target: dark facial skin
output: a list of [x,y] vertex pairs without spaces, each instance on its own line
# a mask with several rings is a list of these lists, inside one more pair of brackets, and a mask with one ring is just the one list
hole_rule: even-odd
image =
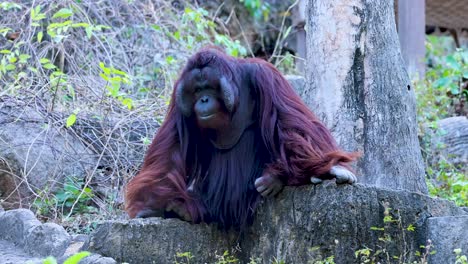
[[196,68],[187,73],[187,75],[177,87],[177,104],[185,116],[190,116],[195,115],[198,126],[204,129],[219,129],[226,125],[229,117],[229,111],[232,111],[233,99],[229,98],[223,98],[221,92],[220,79],[216,77],[218,74],[216,70],[210,67],[205,67],[203,68]]
[[176,101],[183,114],[187,117],[195,118],[199,129],[207,130],[210,134],[210,138],[216,148],[223,149],[231,147],[237,143],[245,129],[254,122],[253,118],[253,113],[255,105],[248,84],[243,84],[241,80],[236,86],[236,80],[229,80],[224,76],[215,68],[210,66],[192,69],[186,73],[185,77],[177,87]]

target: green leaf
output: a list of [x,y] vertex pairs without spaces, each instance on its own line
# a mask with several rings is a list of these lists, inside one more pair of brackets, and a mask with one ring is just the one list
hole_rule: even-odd
[[0,8],[1,8],[6,11],[10,10],[11,9],[17,9],[21,10],[22,8],[23,7],[15,3],[9,2],[0,2]]
[[85,30],[86,34],[88,39],[91,39],[92,35],[92,32],[93,28],[91,27],[86,27]]
[[122,82],[122,77],[116,76],[109,79],[111,80],[109,81],[114,82]]
[[195,12],[191,9],[187,7],[186,7],[184,11],[186,14],[187,14]]
[[50,60],[46,58],[42,58],[38,61],[42,64],[45,64],[50,62]]
[[293,26],[289,26],[286,31],[283,35],[283,41],[288,37],[291,31],[292,27]]
[[90,26],[90,24],[82,22],[80,23],[75,23],[70,26],[74,28],[80,27],[84,27],[85,28]]
[[71,99],[75,98],[76,94],[75,96],[75,89],[70,85],[69,84],[68,89],[69,93],[72,98]]
[[31,9],[31,19],[34,21],[38,21],[43,19],[47,17],[46,16],[44,13],[41,13],[41,8],[42,7],[38,6],[37,5],[35,9]]
[[121,75],[123,76],[127,76],[127,73],[123,71],[118,70],[114,68],[111,69],[113,74]]
[[448,57],[447,55],[446,61],[447,65],[453,69],[457,70],[458,72],[461,68],[461,67],[459,63],[454,57],[455,56],[450,55]]
[[4,49],[2,50],[0,50],[0,54],[9,54],[12,52],[10,50]]
[[15,57],[11,57],[9,60],[10,63],[15,63],[18,59]]
[[174,60],[173,56],[170,56],[170,55],[165,58],[167,59],[165,59],[167,64],[171,64]]
[[231,56],[235,57],[239,57],[238,56],[239,53],[237,49],[232,49],[230,53],[231,55]]
[[16,66],[13,64],[7,64],[5,67],[6,70],[10,71],[16,69]]
[[48,63],[42,66],[46,69],[54,69],[57,67],[55,65],[51,63]]
[[67,128],[72,126],[76,121],[76,114],[72,114],[67,118],[66,122],[66,126]]
[[37,35],[37,42],[39,42],[39,44],[42,40],[43,36],[43,32],[41,31],[39,31]]
[[99,62],[99,68],[100,66],[101,70],[105,71],[103,70],[106,69],[105,64],[103,62]]
[[105,66],[106,65],[102,62],[100,62],[99,65],[99,67],[103,70],[104,74],[109,75],[110,75],[111,71],[111,69]]
[[101,78],[102,78],[106,81],[109,81],[109,77],[106,75],[102,73],[99,74]]
[[36,13],[34,8],[31,8],[30,15],[31,17],[35,17]]
[[391,222],[395,220],[391,217],[393,216],[385,216],[383,220],[385,224],[386,223]]
[[468,69],[465,69],[463,72],[463,78],[468,79]]
[[73,16],[73,11],[70,9],[66,8],[62,8],[53,15],[52,18],[67,18],[71,16],[72,14]]
[[32,57],[28,54],[20,54],[19,57],[19,63],[26,63],[29,58],[30,58]]
[[133,100],[130,98],[126,98],[122,100],[122,104],[126,106],[127,106],[127,107],[130,111],[133,107]]
[[177,31],[173,33],[173,35],[176,40],[180,40],[180,31]]
[[57,262],[54,257],[47,257],[47,258],[43,260],[43,264],[57,264]]
[[434,82],[433,84],[436,88],[440,88],[448,86],[452,81],[452,77],[444,77],[442,78],[441,78]]
[[459,89],[458,85],[457,85],[453,83],[452,84],[451,86],[450,84],[450,93],[453,95],[458,95],[460,93],[460,89]]
[[151,142],[151,140],[149,138],[145,137],[144,137],[141,139],[143,144],[146,146],[148,146]]

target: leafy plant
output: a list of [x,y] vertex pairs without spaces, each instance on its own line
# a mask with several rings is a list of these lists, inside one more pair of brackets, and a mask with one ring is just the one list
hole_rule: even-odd
[[117,69],[113,67],[106,67],[104,63],[100,61],[99,66],[102,71],[100,74],[101,78],[102,78],[107,82],[106,87],[109,95],[119,101],[124,105],[130,110],[133,108],[133,101],[126,93],[121,90],[122,84],[129,84],[130,80],[128,74],[125,72]]
[[334,257],[335,256],[330,256],[322,260],[316,261],[315,260],[314,264],[335,264]]
[[456,254],[456,259],[455,264],[468,264],[468,259],[466,255],[462,255],[462,250],[459,248],[458,248],[454,250],[455,256]]
[[[163,33],[171,44],[172,50],[184,50],[190,52],[187,54],[178,54],[172,51],[161,51],[164,57],[159,63],[159,67],[155,68],[155,73],[159,76],[163,76],[166,86],[166,91],[171,91],[176,78],[180,70],[181,65],[184,65],[189,55],[204,46],[214,44],[224,48],[227,53],[235,57],[245,56],[247,52],[246,48],[237,40],[233,40],[227,35],[218,32],[215,22],[209,16],[209,12],[202,8],[194,8],[186,7],[182,15],[174,14],[179,22],[176,28],[171,25],[159,24],[155,24],[150,27],[158,33]],[[168,102],[169,94],[167,93],[159,96]]]
[[270,4],[261,0],[240,0],[241,4],[242,2],[246,8],[249,12],[256,20],[260,20],[262,17],[264,21],[267,21],[270,13]]
[[454,201],[457,205],[464,206],[468,205],[468,176],[462,168],[459,168],[450,163],[442,157],[438,157],[438,150],[434,151],[434,145],[438,148],[445,148],[441,143],[433,142],[433,136],[444,132],[437,127],[437,121],[444,118],[456,115],[467,115],[466,103],[468,99],[468,51],[460,49],[452,50],[448,48],[450,46],[446,39],[433,36],[428,36],[426,46],[426,58],[429,67],[426,72],[426,78],[415,83],[415,89],[417,97],[417,103],[419,130],[419,135],[422,140],[422,151],[426,161],[426,181],[431,195],[440,197]]
[[91,188],[87,187],[83,188],[84,180],[71,177],[66,179],[63,188],[58,190],[53,195],[49,195],[50,191],[47,187],[40,193],[38,198],[33,203],[37,214],[45,216],[53,212],[58,211],[62,214],[83,214],[91,212],[95,212],[96,208],[89,205],[90,202],[94,196]]
[[[216,255],[216,264],[224,264],[235,263],[239,263],[239,260],[234,256],[230,254],[228,250],[225,250],[222,255]],[[176,264],[190,264],[192,260],[194,257],[191,252],[183,252],[181,253],[176,253],[175,259],[174,262]],[[251,259],[249,263],[256,263],[255,260]]]
[[175,259],[174,262],[176,264],[190,264],[191,261],[194,257],[191,252],[184,252],[182,253],[176,253]]
[[13,10],[11,9],[16,9],[21,10],[22,8],[22,6],[18,4],[12,2],[4,1],[5,2],[0,2],[0,9],[5,10],[3,11]]
[[215,263],[218,264],[224,264],[235,263],[239,263],[239,260],[234,256],[230,254],[228,250],[225,250],[222,255],[217,255],[216,258],[217,258]]
[[93,196],[92,189],[88,187],[81,187],[85,184],[82,179],[72,178],[67,178],[63,189],[57,192],[55,196],[57,200],[58,205],[65,209],[65,211],[71,210],[73,205],[76,200],[76,213],[83,213],[96,210],[95,208],[87,204],[92,200]]
[[457,168],[452,164],[441,158],[434,167],[427,168],[427,171],[429,179],[427,182],[429,188],[429,192],[431,195],[441,197],[453,201],[460,206],[468,206],[468,175],[464,173],[461,169]]
[[[430,35],[426,44],[427,58],[429,66],[426,73],[425,80],[423,83],[424,87],[418,95],[427,102],[433,102],[432,107],[450,107],[446,113],[452,113],[465,114],[463,109],[456,109],[459,107],[463,108],[463,104],[468,100],[468,50],[456,49],[455,51],[445,53],[441,51],[442,47],[440,47],[439,38]],[[432,97],[424,96],[424,92],[429,92]],[[427,106],[432,106],[426,104],[425,110],[427,110]],[[443,118],[444,116],[439,115],[438,118]]]
[[[390,208],[387,203],[383,203],[384,210],[383,217],[383,224],[380,228],[374,226],[369,229],[379,234],[378,243],[374,249],[365,246],[364,248],[355,251],[355,257],[360,261],[358,262],[368,264],[385,263],[399,263],[401,264],[408,263],[408,257],[411,252],[408,252],[407,239],[408,234],[415,231],[415,226],[411,224],[405,227],[401,218],[400,210]],[[400,255],[391,255],[390,249],[396,250]],[[416,252],[416,257],[419,257],[418,252]],[[424,262],[416,262],[419,263],[426,263]]]

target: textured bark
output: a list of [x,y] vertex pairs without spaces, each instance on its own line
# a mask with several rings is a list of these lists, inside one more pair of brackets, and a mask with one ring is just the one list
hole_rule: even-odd
[[357,170],[360,175],[360,182],[386,188],[407,190],[428,193],[424,178],[424,169],[417,134],[415,96],[402,60],[396,28],[393,6],[393,1],[383,0],[327,0],[323,1],[309,0],[307,10],[307,41],[306,88],[301,95],[314,112],[320,117],[333,132],[341,146],[348,151],[360,151],[364,154],[357,164]]

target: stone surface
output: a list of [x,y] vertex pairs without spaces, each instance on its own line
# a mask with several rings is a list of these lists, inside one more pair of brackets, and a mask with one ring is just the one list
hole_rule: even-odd
[[[54,223],[42,223],[38,221],[30,210],[24,209],[18,209],[0,212],[0,263],[32,263],[30,264],[42,263],[42,259],[51,256],[57,258],[60,264],[68,257],[78,252],[85,239],[84,235],[71,236],[60,226]],[[116,263],[113,259],[94,254],[79,263],[86,264],[111,264]]]
[[213,226],[209,226],[204,224],[194,225],[175,219],[148,218],[150,219],[135,219],[128,221],[107,221],[101,224],[81,250],[89,250],[104,256],[108,256],[113,258],[120,262],[125,261],[131,263],[152,263],[153,260],[157,263],[173,263],[177,253],[182,253],[189,252],[196,257],[194,263],[200,263],[200,261],[207,261],[212,262],[215,258],[216,254],[221,255],[225,250],[230,249],[231,245],[234,240],[231,235],[221,233]]
[[33,264],[37,264],[42,263],[40,258],[32,257],[21,248],[17,246],[16,246],[11,242],[6,241],[0,239],[0,263],[5,264],[13,264],[26,263],[29,261]]
[[21,246],[24,245],[24,240],[28,235],[31,230],[41,224],[30,210],[24,209],[19,209],[15,210],[6,211],[0,214],[0,239],[6,240]]
[[[406,261],[411,261],[414,254],[426,240],[426,220],[431,217],[460,215],[467,214],[464,210],[445,200],[435,199],[417,193],[381,189],[359,185],[349,186],[338,186],[330,181],[318,186],[288,187],[278,197],[264,200],[258,209],[255,222],[252,227],[241,236],[234,232],[225,233],[205,224],[194,225],[175,219],[148,218],[125,221],[110,221],[100,223],[83,248],[117,260],[132,263],[173,263],[177,253],[190,252],[194,257],[190,263],[212,263],[226,250],[233,252],[243,263],[248,262],[250,258],[260,259],[262,263],[270,263],[274,260],[283,260],[287,263],[306,263],[335,255],[335,263],[356,263],[354,251],[368,247],[375,250],[382,246],[387,247],[391,254],[399,256],[402,252],[408,253],[400,257]],[[386,244],[378,239],[387,233],[395,243]],[[385,216],[391,216],[394,221],[385,224],[383,220]],[[415,227],[414,231],[405,230],[410,225]],[[371,230],[384,227],[385,231]]]
[[305,84],[306,86],[305,78],[301,76],[295,75],[286,75],[285,77],[286,79],[292,86],[298,95],[302,97],[302,96],[305,92]]
[[464,216],[456,216],[434,217],[428,219],[428,231],[427,238],[431,240],[434,246],[435,254],[430,256],[430,263],[455,263],[455,256],[453,250],[458,248],[461,249],[461,255],[465,255],[468,256],[468,215]]
[[69,245],[71,241],[71,238],[62,226],[60,226],[54,223],[46,223],[41,225],[34,227],[25,238],[25,245],[24,247],[28,253],[30,253],[35,256],[52,256],[57,257],[62,256]]
[[103,257],[97,254],[93,254],[89,256],[80,261],[80,263],[78,264],[113,264],[117,263],[114,259],[107,257]]
[[95,165],[97,159],[90,149],[86,148],[77,136],[62,130],[59,125],[54,124],[48,113],[29,106],[24,106],[17,102],[5,102],[0,99],[0,199],[4,199],[3,206],[7,209],[19,208],[28,203],[28,197],[32,190],[39,192],[46,188],[53,189],[62,182],[65,176],[83,178]]
[[451,163],[464,167],[468,171],[467,165],[468,163],[468,117],[460,116],[458,117],[452,117],[440,120],[437,123],[437,131],[435,131],[431,137],[432,153],[434,157],[433,163],[441,159],[444,159]]
[[[91,113],[81,112],[80,116],[74,125],[69,128],[65,128],[65,121],[69,114],[58,112],[49,112],[38,106],[34,105],[30,106],[23,102],[0,97],[0,206],[6,209],[13,209],[21,207],[29,207],[33,199],[38,199],[37,195],[43,195],[44,190],[52,192],[62,188],[65,178],[79,180],[91,175],[89,185],[97,196],[106,197],[117,192],[113,188],[120,185],[122,177],[135,170],[142,161],[147,147],[141,142],[143,138],[152,138],[158,126],[158,122],[143,115],[134,116],[129,119],[122,118],[117,114],[106,115],[106,117],[98,117]],[[114,203],[124,202],[119,192]]]

